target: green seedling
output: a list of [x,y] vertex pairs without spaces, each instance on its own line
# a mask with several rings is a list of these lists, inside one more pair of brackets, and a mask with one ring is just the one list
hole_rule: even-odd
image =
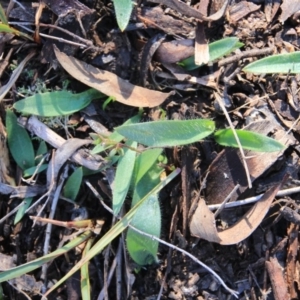
[[131,14],[133,9],[133,4],[132,0],[113,0],[114,7],[116,15],[117,22],[119,27],[121,31],[124,31],[126,28],[130,19]]
[[[239,42],[238,38],[234,37],[228,37],[209,44],[208,46],[209,48],[209,62],[212,62],[240,48],[245,45],[243,43]],[[182,66],[185,70],[189,71],[194,70],[200,67],[202,66],[200,66],[195,64],[195,56],[192,56],[178,63],[178,65]]]

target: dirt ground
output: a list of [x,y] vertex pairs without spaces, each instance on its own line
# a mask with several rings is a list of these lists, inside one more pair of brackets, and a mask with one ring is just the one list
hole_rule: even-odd
[[[6,110],[23,97],[34,93],[66,89],[79,93],[87,89],[87,85],[78,77],[71,76],[58,61],[54,51],[54,46],[68,57],[73,57],[92,66],[117,75],[119,82],[128,83],[145,88],[145,100],[142,121],[154,121],[163,118],[178,120],[207,118],[215,121],[218,129],[229,126],[217,99],[221,99],[235,128],[246,128],[283,141],[288,146],[284,152],[261,154],[246,152],[248,169],[252,187],[250,189],[239,150],[222,147],[209,138],[191,145],[164,149],[167,158],[166,175],[173,168],[181,168],[181,173],[159,193],[162,221],[161,239],[183,249],[211,268],[223,281],[223,286],[213,274],[186,255],[160,243],[157,263],[140,268],[129,258],[122,235],[117,238],[90,262],[91,299],[235,299],[224,285],[238,292],[238,299],[300,299],[300,281],[298,233],[300,221],[298,202],[300,198],[299,187],[299,110],[300,84],[299,75],[266,74],[258,75],[243,72],[242,68],[251,62],[269,55],[298,51],[300,28],[300,1],[284,0],[200,0],[148,0],[136,0],[129,24],[124,32],[119,31],[112,1],[100,0],[53,0],[36,2],[24,1],[1,1],[11,26],[31,37],[0,32],[0,93],[2,122],[6,125]],[[22,172],[7,150],[5,128],[1,124],[0,173],[0,272],[42,256],[46,232],[44,224],[38,222],[35,226],[29,216],[37,215],[44,202],[39,204],[15,224],[13,211],[23,200],[21,193],[4,192],[4,188],[15,182],[17,187],[35,186],[45,191],[47,178],[46,171],[30,181],[22,178]],[[89,139],[90,133],[113,129],[138,113],[138,105],[126,105],[114,100],[103,109],[103,100],[91,102],[90,107],[70,115],[66,125],[38,119],[65,140],[71,137]],[[59,257],[48,265],[46,280],[41,268],[28,273],[28,277],[1,283],[0,299],[40,299],[43,288],[48,289],[80,260],[81,250],[77,249]],[[88,185],[82,181],[75,205],[61,199],[56,206],[55,219],[67,221],[86,210],[91,219],[104,221],[100,237],[108,231],[115,221],[104,208]],[[235,37],[244,45],[232,53],[213,62],[205,62],[208,44],[226,37]],[[79,272],[49,295],[48,299],[81,299]],[[101,196],[106,205],[111,206],[111,193],[108,170],[85,177]],[[229,194],[231,202],[263,194],[261,204],[247,204],[223,209],[212,222],[207,206],[221,204]],[[53,252],[73,229],[53,226],[49,249]],[[187,72],[177,63],[195,54],[195,48],[199,59],[206,63],[199,68]],[[34,126],[25,125],[33,140],[34,148],[44,139],[47,143],[50,157],[59,146],[31,130]],[[150,96],[152,91],[169,94],[160,105],[154,105],[160,96]],[[24,62],[24,67],[18,76],[12,71]],[[48,204],[41,215],[46,218],[51,211]],[[66,164],[74,167],[74,161],[69,160]],[[279,189],[288,191],[277,196]],[[12,80],[9,90],[3,89]],[[131,206],[128,198],[125,209]]]

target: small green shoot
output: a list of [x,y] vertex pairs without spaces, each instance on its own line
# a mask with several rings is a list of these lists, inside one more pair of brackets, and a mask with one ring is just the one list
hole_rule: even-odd
[[8,25],[8,21],[6,15],[6,14],[0,2],[0,22],[1,22],[6,25]]
[[[6,126],[7,130],[8,142],[9,149],[14,159],[19,167],[23,170],[30,168],[35,166],[35,157],[32,143],[30,138],[26,130],[19,125],[17,121],[17,118],[13,112],[7,109],[6,114]],[[22,149],[22,151],[19,150]]]
[[286,74],[290,73],[292,74],[296,74],[300,73],[300,51],[296,51],[298,52],[289,53],[274,55],[267,57],[261,59],[249,64],[245,67],[243,69],[244,72],[249,72],[257,74],[266,74],[281,73]]
[[[210,60],[208,61],[212,62],[240,48],[245,45],[243,43],[239,42],[238,38],[234,37],[228,37],[209,44],[209,56]],[[196,57],[192,56],[178,63],[181,66],[186,70],[189,71],[194,70],[200,67],[200,66],[195,64],[195,58]]]
[[75,201],[78,194],[83,177],[83,171],[82,167],[79,167],[73,172],[67,180],[65,185],[63,189],[63,196],[74,201]]
[[23,204],[19,210],[18,211],[15,217],[14,221],[14,225],[21,221],[21,220],[25,214],[26,211],[30,206],[32,202],[33,198],[31,196],[30,198],[26,198],[23,200]]
[[126,28],[129,22],[130,18],[133,8],[133,4],[132,0],[113,0],[114,7],[116,15],[117,22],[119,27],[121,31],[124,31]]

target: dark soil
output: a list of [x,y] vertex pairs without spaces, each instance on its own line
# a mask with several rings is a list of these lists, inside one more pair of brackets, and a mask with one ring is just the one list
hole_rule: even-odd
[[[16,35],[0,34],[0,91],[12,76],[13,66],[18,66],[30,51],[36,51],[12,87],[1,102],[1,116],[5,125],[5,112],[17,101],[30,93],[62,89],[68,81],[68,90],[78,93],[86,90],[87,86],[69,75],[56,60],[53,44],[61,51],[96,67],[113,73],[135,85],[163,92],[175,92],[158,107],[143,109],[142,121],[157,120],[163,117],[180,120],[202,118],[214,119],[219,128],[229,127],[216,98],[216,93],[221,97],[235,127],[242,128],[259,120],[268,121],[263,134],[275,137],[280,130],[289,138],[287,151],[274,157],[270,155],[248,162],[253,186],[249,189],[238,151],[231,149],[225,150],[209,138],[189,146],[169,148],[164,151],[168,159],[166,174],[174,167],[181,168],[181,174],[160,192],[162,219],[161,239],[185,250],[207,265],[221,277],[228,287],[239,292],[238,299],[300,299],[298,236],[299,220],[298,209],[299,193],[276,197],[268,213],[255,231],[237,244],[222,245],[192,236],[189,225],[200,198],[205,200],[207,205],[221,203],[237,183],[240,187],[230,200],[245,199],[265,192],[270,188],[279,186],[287,173],[288,177],[281,189],[299,186],[299,75],[264,74],[259,76],[243,72],[242,68],[250,62],[268,55],[297,51],[299,47],[299,12],[298,1],[265,0],[231,1],[222,17],[215,21],[201,23],[184,12],[168,8],[168,4],[180,1],[161,1],[162,5],[150,1],[138,0],[127,28],[123,33],[119,31],[111,1],[86,0],[78,1],[47,1],[40,18],[41,25],[35,35],[21,27],[22,21],[27,29],[36,30],[35,17],[38,3],[23,1],[0,1],[4,8],[9,10],[9,18],[14,27],[35,38],[31,41]],[[122,236],[113,241],[104,251],[91,260],[89,267],[92,299],[235,299],[211,273],[185,255],[165,245],[159,245],[158,263],[140,268],[129,258]],[[39,222],[35,226],[29,217],[37,214],[42,207],[43,201],[14,226],[14,215],[4,219],[0,225],[0,255],[0,265],[9,259],[17,266],[42,256],[45,237],[45,225]],[[110,131],[138,113],[138,108],[112,101],[103,110],[102,101],[93,101],[92,116],[87,117],[86,110],[71,115],[69,119],[69,135],[83,140],[96,130],[93,124],[101,125]],[[26,282],[2,282],[3,299],[41,299],[42,291],[35,290],[39,282],[49,288],[80,260],[82,254],[79,248],[61,256],[48,265],[46,281],[40,268],[30,273],[33,286]],[[176,62],[191,55],[194,51],[195,28],[202,26],[200,37],[210,43],[226,37],[237,37],[245,46],[228,56],[237,58],[229,62],[224,57],[186,74],[178,72]],[[81,183],[76,209],[85,208],[91,219],[104,221],[100,238],[115,222],[86,184]],[[74,276],[49,295],[47,299],[81,299],[80,276],[77,272]],[[22,180],[22,173],[10,154],[8,171],[4,153],[0,158],[0,182],[8,184],[8,178],[13,178],[18,186],[29,186],[28,182]],[[111,207],[111,193],[108,170],[86,177],[107,205]],[[216,219],[218,230],[230,227],[250,208],[252,204],[224,210]],[[74,205],[60,199],[55,214],[55,220],[70,221],[74,216]],[[0,194],[0,219],[10,213],[23,199]],[[53,226],[49,252],[56,250],[63,238],[71,234],[74,230]],[[219,11],[225,1],[201,0],[200,11],[209,16]],[[171,41],[188,41],[189,46],[178,50],[168,47]],[[29,184],[46,186],[46,174],[45,171]],[[62,126],[50,127],[64,139],[70,138]],[[50,207],[48,203],[41,216],[49,217]],[[4,128],[0,127],[4,141],[2,153],[6,150]],[[238,55],[248,51],[253,54],[242,58]],[[183,1],[194,7],[199,1]],[[66,40],[86,45],[81,47],[66,42]],[[33,138],[34,147],[38,147],[40,140]],[[74,35],[70,35],[56,28],[66,29]],[[55,148],[48,144],[49,155]],[[129,198],[125,209],[131,207]],[[69,166],[75,166],[74,162],[68,161]],[[290,210],[281,210],[286,205]],[[207,79],[210,74],[214,79]]]

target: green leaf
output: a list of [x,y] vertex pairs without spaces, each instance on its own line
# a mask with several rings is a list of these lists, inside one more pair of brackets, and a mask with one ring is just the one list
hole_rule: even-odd
[[[124,147],[124,155],[120,157],[117,167],[116,172],[114,183],[113,192],[113,210],[115,215],[117,215],[121,208],[127,195],[129,189],[133,171],[136,154],[136,151]],[[137,142],[127,141],[125,144],[133,148],[137,148]]]
[[274,55],[258,60],[246,66],[243,70],[245,72],[249,72],[259,74],[264,73],[262,74],[275,73],[300,73],[300,51],[296,52]]
[[[96,255],[100,253],[105,247],[111,243],[114,238],[115,238],[126,229],[128,225],[132,220],[136,212],[143,203],[152,195],[156,194],[167,184],[176,176],[177,176],[181,170],[177,169],[171,173],[152,190],[140,201],[120,220],[99,240],[96,243],[88,252],[85,257],[80,260],[70,271],[53,286],[46,292],[45,297],[51,292],[55,289],[74,273],[81,268],[81,266],[90,260]],[[12,279],[13,274],[7,274],[7,272],[2,272],[0,275],[0,282],[7,280],[6,278],[10,275]]]
[[[135,214],[132,220],[131,225],[142,231],[152,235],[156,237],[160,237],[161,225],[161,216],[160,207],[157,195],[155,194],[148,197],[144,202],[138,209]],[[140,265],[148,265],[158,261],[157,256],[158,245],[158,241],[154,240],[135,231],[130,227],[127,232],[126,242],[128,251],[130,255],[135,262]],[[155,221],[155,220],[159,219],[159,222]]]
[[[158,148],[156,149],[149,149],[140,154],[136,159],[134,169],[132,181],[132,188],[133,192],[132,201],[132,206],[138,202],[151,190],[160,182],[160,175],[164,168],[157,166],[158,158],[164,149]],[[158,223],[162,220],[158,219]],[[152,221],[155,222],[155,220]]]
[[32,202],[33,198],[25,198],[23,202],[23,206],[21,206],[21,207],[18,211],[15,217],[14,221],[14,225],[16,225],[20,220],[21,222],[21,220],[25,214],[26,210],[28,209]]
[[[284,150],[285,146],[279,142],[273,139],[263,135],[253,132],[245,130],[236,130],[237,135],[243,148],[248,150],[252,150],[258,152],[274,152]],[[224,146],[239,147],[237,143],[232,130],[230,129],[224,129],[222,130],[218,130],[214,135],[216,142]]]
[[86,241],[86,240],[92,236],[92,232],[91,231],[87,231],[82,234],[81,235],[76,237],[67,244],[51,253],[39,258],[19,266],[11,268],[8,270],[0,273],[0,282],[11,280],[11,279],[19,277],[32,271],[35,270],[40,267],[44,264],[52,260],[61,255],[66,253],[72,249]]
[[30,168],[24,170],[23,172],[23,176],[25,177],[29,177],[33,175],[35,172],[36,174],[40,173],[48,168],[48,164],[43,164],[39,166],[34,166]]
[[[163,169],[157,165],[158,159],[162,152],[162,149],[148,149],[138,156],[135,163],[132,183],[133,189],[132,206],[136,205],[143,198],[160,182],[160,175]],[[126,239],[127,247],[130,255],[135,262],[141,265],[145,265],[150,264],[154,261],[156,261],[156,254],[158,243],[150,238],[142,235],[129,228]],[[159,237],[161,225],[161,214],[157,196],[154,195],[153,203],[149,200],[140,207],[135,216],[132,225],[140,230],[145,231],[145,228],[149,228],[147,232],[158,237]]]
[[63,189],[63,193],[64,197],[68,198],[74,201],[75,201],[79,191],[83,176],[83,171],[82,167],[79,167],[73,172],[66,182],[66,183]]
[[[110,144],[101,143],[95,146],[93,150],[90,152],[93,154],[97,154],[106,150],[114,146],[118,143],[122,141],[124,138],[125,137],[115,131],[112,133],[111,133],[107,139],[107,140],[111,142]],[[125,125],[133,124],[139,122],[141,115],[139,114],[137,114],[126,121],[122,126]]]
[[[216,60],[234,51],[239,48],[240,48],[245,45],[244,44],[239,42],[238,38],[234,37],[228,37],[209,44],[209,61],[211,62]],[[186,70],[190,71],[199,68],[200,66],[195,64],[195,56],[192,56],[178,63],[179,65],[183,66]]]
[[130,19],[131,14],[133,9],[133,5],[132,0],[113,0],[113,2],[115,10],[117,22],[119,27],[121,31],[124,31],[126,28]]
[[15,35],[24,37],[30,40],[32,40],[34,39],[30,36],[24,33],[23,33],[16,29],[12,27],[7,24],[1,24],[0,22],[0,33],[2,32],[6,33],[10,33]]
[[34,151],[32,142],[26,130],[20,126],[17,122],[17,118],[13,112],[7,109],[6,114],[6,124],[8,139],[8,145],[11,153],[18,166],[23,170],[35,166]]
[[39,164],[41,161],[42,160],[42,156],[48,152],[47,146],[45,142],[46,141],[41,141],[38,148],[36,152],[36,155],[35,160],[36,164]]
[[188,144],[191,143],[196,142],[210,135],[215,130],[215,124],[213,121],[205,119],[196,119],[194,120],[167,120],[127,125],[123,125],[119,127],[115,128],[116,131],[127,138],[148,146],[159,147],[168,147]]
[[36,94],[16,102],[13,107],[17,110],[24,114],[36,115],[46,117],[51,117],[64,115],[68,115],[80,110],[89,105],[92,100],[97,99],[104,96],[98,91],[94,89],[90,89],[78,94],[73,94],[67,90],[42,93]]
[[0,20],[3,24],[8,25],[8,20],[7,20],[5,12],[0,2]]

